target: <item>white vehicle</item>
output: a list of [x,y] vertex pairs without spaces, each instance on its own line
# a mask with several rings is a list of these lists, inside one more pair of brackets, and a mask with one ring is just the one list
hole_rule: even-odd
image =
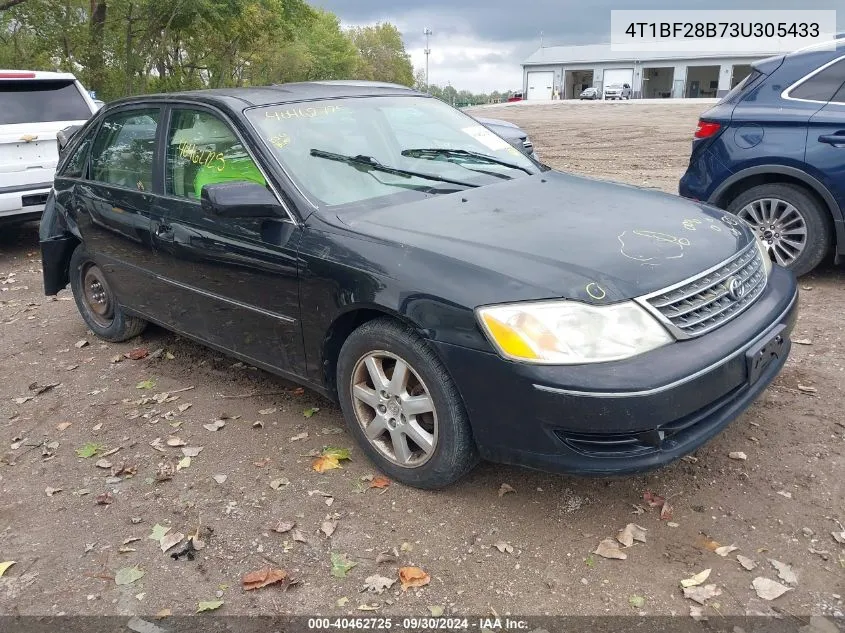
[[60,130],[73,125],[81,125],[97,111],[97,106],[83,87],[72,74],[44,72],[0,70],[0,223],[25,221],[39,218],[53,183],[54,173],[59,158],[57,136]]

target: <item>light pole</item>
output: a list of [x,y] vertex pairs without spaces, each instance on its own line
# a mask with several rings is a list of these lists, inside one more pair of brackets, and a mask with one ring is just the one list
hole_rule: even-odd
[[431,51],[429,45],[429,38],[433,33],[430,29],[426,27],[423,32],[426,38],[426,47],[424,51],[426,60],[426,68],[425,72],[426,82],[426,92],[430,91],[429,90],[429,56]]

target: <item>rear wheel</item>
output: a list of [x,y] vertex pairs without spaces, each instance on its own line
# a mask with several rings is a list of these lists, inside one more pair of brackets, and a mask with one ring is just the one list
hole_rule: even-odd
[[71,289],[79,312],[90,329],[99,337],[112,342],[123,342],[138,335],[147,327],[147,321],[125,314],[103,272],[81,245],[75,249],[69,264],[69,273]]
[[416,333],[394,320],[385,318],[366,323],[351,334],[342,347],[337,364],[338,396],[349,430],[367,455],[383,471],[396,480],[414,487],[431,489],[444,487],[456,481],[474,467],[478,458],[467,415],[458,391],[440,360]]
[[832,242],[832,232],[827,211],[813,196],[799,186],[778,183],[755,186],[736,197],[728,206],[728,210],[749,223],[766,246],[773,260],[780,265],[790,269],[798,276],[806,274],[815,268],[829,252]]

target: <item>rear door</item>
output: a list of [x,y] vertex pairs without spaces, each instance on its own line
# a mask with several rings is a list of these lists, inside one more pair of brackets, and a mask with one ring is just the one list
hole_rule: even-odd
[[819,100],[826,99],[826,104],[810,118],[807,139],[805,161],[812,175],[823,183],[838,201],[840,208],[845,208],[845,57],[823,70],[809,81],[815,80],[810,96]]
[[220,112],[199,106],[173,106],[165,140],[164,194],[160,204],[165,211],[163,219],[153,227],[154,239],[164,264],[162,300],[168,311],[166,322],[174,328],[201,338],[208,343],[246,358],[297,374],[304,374],[304,359],[299,311],[299,295],[297,257],[300,229],[290,218],[266,219],[226,218],[210,215],[200,205],[202,186],[234,181],[249,181],[267,185],[267,181],[242,137]]
[[64,127],[85,122],[92,114],[90,106],[73,79],[43,79],[21,78],[28,73],[0,73],[0,189],[15,187],[22,189],[51,188],[58,159],[56,133]]

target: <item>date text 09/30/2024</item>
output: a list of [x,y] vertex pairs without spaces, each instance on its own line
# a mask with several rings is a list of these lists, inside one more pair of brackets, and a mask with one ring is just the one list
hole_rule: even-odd
[[475,618],[459,617],[404,617],[400,618],[380,617],[340,617],[336,618],[309,618],[307,624],[308,630],[338,630],[342,629],[365,630],[389,630],[393,629],[402,630],[472,630],[483,631],[528,630],[529,624],[527,620],[504,617],[479,617]]

